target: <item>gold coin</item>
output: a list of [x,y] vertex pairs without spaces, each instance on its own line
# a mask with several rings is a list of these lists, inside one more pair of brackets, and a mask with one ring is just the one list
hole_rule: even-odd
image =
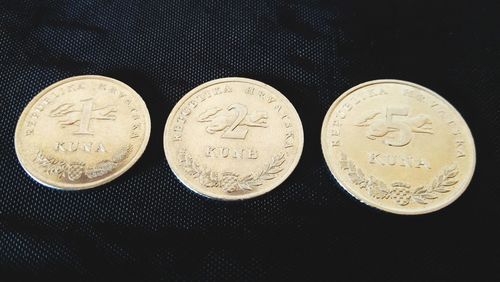
[[81,190],[95,187],[111,181],[125,172],[136,162],[145,150],[150,134],[150,117],[144,101],[132,88],[115,79],[99,76],[76,76],[58,82],[41,91],[28,105],[23,112],[17,124],[15,135],[15,145],[18,158],[25,171],[38,182],[49,187],[66,190]]
[[342,187],[357,199],[369,205],[385,211],[400,214],[422,214],[438,210],[450,204],[462,194],[470,182],[474,171],[476,156],[474,142],[469,128],[457,110],[443,98],[431,90],[413,83],[396,80],[375,80],[353,87],[338,98],[330,108],[324,120],[321,134],[322,150],[329,168]]
[[203,84],[190,91],[176,105],[168,117],[164,133],[164,147],[167,160],[174,174],[189,188],[195,192],[211,198],[226,200],[237,200],[255,197],[270,191],[279,185],[292,173],[300,158],[303,146],[303,131],[300,119],[292,104],[277,90],[261,82],[244,78],[225,78],[211,81]]

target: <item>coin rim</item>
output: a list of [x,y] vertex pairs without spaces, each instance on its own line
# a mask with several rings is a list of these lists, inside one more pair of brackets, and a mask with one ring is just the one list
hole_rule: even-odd
[[[100,186],[110,182],[123,174],[134,165],[143,154],[149,142],[151,127],[151,122],[149,112],[145,102],[137,92],[125,83],[113,78],[97,75],[80,75],[67,78],[56,82],[43,89],[34,97],[31,100],[24,109],[18,120],[15,131],[14,139],[16,155],[24,171],[32,178],[39,183],[47,187],[59,190],[72,191],[86,190]],[[39,178],[34,174],[37,172],[30,172],[26,164],[21,156],[20,139],[18,136],[20,135],[20,131],[28,114],[34,105],[51,90],[64,84],[83,79],[92,79],[103,80],[117,84],[126,89],[137,96],[137,103],[142,105],[144,109],[144,119],[146,127],[143,141],[139,149],[133,158],[125,165],[120,169],[106,177],[92,182],[71,185],[61,185],[58,183],[52,183],[52,181],[45,181]]]
[[[182,97],[175,105],[169,114],[165,125],[163,137],[164,139],[164,152],[169,166],[171,170],[184,186],[188,188],[195,193],[208,198],[216,200],[229,201],[235,201],[244,200],[257,197],[267,193],[273,190],[284,182],[290,176],[297,166],[302,155],[304,143],[304,133],[301,119],[296,109],[286,96],[271,86],[262,82],[252,79],[240,77],[227,77],[212,80],[197,86]],[[300,134],[298,144],[298,149],[295,158],[288,168],[288,169],[275,184],[266,189],[262,189],[256,192],[241,195],[227,196],[221,196],[215,193],[207,193],[201,189],[197,189],[188,185],[188,180],[182,176],[181,170],[174,161],[167,151],[168,141],[167,133],[168,129],[172,124],[175,115],[183,104],[192,96],[204,89],[214,85],[229,82],[241,82],[256,85],[265,89],[276,95],[283,102],[288,103],[298,122],[297,130]]]
[[[468,187],[474,174],[476,163],[476,152],[475,145],[472,133],[468,125],[463,117],[457,109],[449,102],[444,98],[435,92],[423,86],[408,81],[393,79],[379,79],[362,83],[355,86],[346,91],[335,100],[327,112],[323,121],[321,133],[321,143],[323,156],[331,173],[334,177],[339,185],[352,196],[356,199],[365,204],[383,211],[401,215],[418,215],[430,213],[441,209],[451,204],[459,198],[465,191]],[[458,191],[451,197],[437,205],[434,205],[430,208],[410,209],[406,210],[387,207],[365,196],[361,193],[355,191],[355,189],[350,189],[348,185],[342,182],[334,169],[334,162],[333,157],[327,157],[326,152],[328,150],[327,141],[327,128],[334,110],[345,98],[357,90],[367,86],[381,83],[391,83],[407,85],[427,92],[443,102],[444,104],[449,106],[451,110],[454,110],[458,118],[462,120],[467,130],[467,135],[472,146],[471,163],[471,169],[470,169],[467,177],[461,182],[460,191]]]

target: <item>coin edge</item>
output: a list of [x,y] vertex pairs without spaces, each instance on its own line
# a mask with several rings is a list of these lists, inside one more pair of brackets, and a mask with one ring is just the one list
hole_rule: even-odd
[[[273,87],[265,83],[252,79],[240,77],[227,77],[225,78],[219,78],[202,83],[186,93],[173,107],[169,114],[165,125],[163,137],[164,148],[164,152],[170,169],[183,185],[197,194],[210,199],[224,201],[238,201],[245,200],[261,196],[275,189],[288,179],[298,165],[302,155],[304,144],[304,133],[301,119],[296,109],[286,96]],[[168,139],[167,136],[167,131],[172,120],[179,109],[189,98],[203,89],[219,83],[224,83],[226,82],[244,82],[253,84],[264,88],[272,93],[278,93],[282,99],[290,105],[293,110],[293,113],[299,122],[299,126],[298,130],[300,133],[299,147],[295,158],[284,177],[269,189],[265,189],[255,193],[250,193],[242,195],[228,196],[228,198],[222,197],[214,193],[205,193],[189,186],[186,179],[185,179],[172,168],[177,167],[169,157],[167,150]]]
[[[466,191],[472,180],[475,171],[476,163],[476,150],[473,136],[469,126],[459,111],[448,101],[443,97],[431,89],[415,83],[407,81],[395,79],[378,79],[361,83],[351,88],[344,92],[338,97],[335,100],[329,108],[324,118],[321,130],[321,146],[324,159],[331,173],[339,185],[355,199],[373,208],[387,212],[400,215],[421,215],[431,213],[442,209],[448,206],[454,202]],[[355,191],[348,188],[348,186],[341,182],[334,171],[333,166],[333,160],[329,161],[326,155],[327,147],[327,138],[326,133],[329,120],[336,106],[337,106],[348,96],[357,90],[367,86],[382,83],[393,83],[407,85],[426,91],[440,100],[457,114],[457,117],[461,119],[465,125],[468,133],[467,135],[470,140],[472,152],[470,172],[464,180],[459,192],[456,193],[446,201],[430,208],[423,208],[416,210],[407,210],[388,208],[373,201],[362,195],[358,195]]]
[[[91,189],[109,183],[125,173],[138,161],[143,154],[149,142],[151,130],[151,120],[148,108],[141,95],[131,87],[122,81],[109,77],[98,75],[79,75],[66,78],[55,82],[44,88],[33,97],[23,110],[17,122],[14,135],[14,141],[16,156],[24,171],[33,179],[37,182],[47,187],[58,190],[69,191],[77,191]],[[139,103],[141,103],[145,110],[145,119],[146,129],[143,141],[133,158],[124,166],[107,177],[88,183],[69,186],[63,185],[57,185],[57,183],[49,183],[40,179],[28,170],[26,163],[22,160],[18,140],[19,132],[26,117],[30,110],[36,102],[53,89],[67,83],[81,79],[101,79],[119,84],[138,96]]]

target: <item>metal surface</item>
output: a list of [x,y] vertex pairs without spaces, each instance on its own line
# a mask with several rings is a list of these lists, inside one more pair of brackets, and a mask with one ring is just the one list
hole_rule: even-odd
[[177,177],[188,187],[195,192],[211,198],[226,200],[237,200],[250,198],[261,195],[275,188],[290,175],[300,159],[303,146],[303,132],[300,118],[291,103],[275,89],[258,81],[242,78],[224,78],[205,83],[192,90],[180,100],[169,115],[164,131],[164,149],[170,167]]
[[474,171],[476,156],[474,142],[469,128],[457,110],[443,98],[431,90],[413,83],[396,80],[377,80],[364,83],[352,88],[339,97],[330,108],[324,120],[321,135],[323,153],[329,168],[341,186],[357,199],[369,205],[385,211],[400,214],[419,214],[428,213],[445,207],[458,198],[468,186]]
[[112,180],[121,175],[135,163],[145,150],[150,134],[150,117],[144,101],[135,91],[125,84],[114,79],[100,76],[76,76],[58,82],[46,88],[31,101],[23,112],[16,127],[15,138],[16,153],[22,166],[28,174],[43,185],[54,188],[68,190],[78,190],[96,187]]

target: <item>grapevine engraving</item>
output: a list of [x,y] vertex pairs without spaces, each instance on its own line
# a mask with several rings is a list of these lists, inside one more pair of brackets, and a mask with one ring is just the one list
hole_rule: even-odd
[[348,159],[346,154],[342,152],[340,164],[342,171],[346,171],[351,181],[362,190],[367,190],[370,196],[377,199],[389,199],[395,201],[398,205],[405,206],[413,202],[424,205],[429,203],[430,201],[438,198],[441,194],[449,192],[458,181],[455,178],[459,172],[455,163],[444,168],[440,175],[436,177],[431,184],[422,186],[412,189],[410,184],[399,181],[394,182],[389,186],[385,183],[372,176],[366,176],[361,169],[357,168],[354,162]]
[[274,156],[264,168],[259,171],[250,173],[244,176],[231,171],[226,171],[218,172],[201,165],[193,159],[189,153],[185,149],[181,149],[178,154],[179,162],[182,168],[190,175],[199,181],[199,183],[208,188],[219,188],[227,193],[251,191],[263,184],[264,181],[273,179],[283,170],[282,166],[286,159],[284,153],[282,152]]
[[70,181],[76,181],[80,179],[84,176],[91,179],[106,175],[115,169],[124,160],[129,156],[132,150],[132,145],[128,145],[120,149],[113,155],[111,159],[101,161],[91,166],[83,162],[68,162],[45,154],[41,151],[38,152],[33,162],[38,165],[49,175],[54,176],[54,175],[61,179],[66,179]]

